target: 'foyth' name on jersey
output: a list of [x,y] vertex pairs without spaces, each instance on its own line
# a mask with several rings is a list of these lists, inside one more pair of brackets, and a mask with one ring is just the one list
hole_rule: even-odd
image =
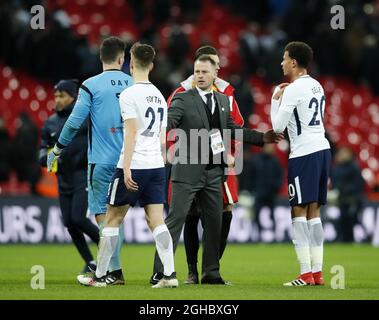
[[147,96],[146,99],[148,103],[156,103],[161,104],[162,102],[160,98],[156,96]]

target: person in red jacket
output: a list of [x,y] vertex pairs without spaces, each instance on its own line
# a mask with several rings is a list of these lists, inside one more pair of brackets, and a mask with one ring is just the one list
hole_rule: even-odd
[[[238,202],[238,186],[236,177],[233,173],[233,168],[235,156],[239,151],[241,143],[237,141],[233,141],[231,145],[231,151],[228,155],[227,161],[230,171],[223,185],[223,199],[224,203],[222,221],[222,230],[220,242],[220,258],[221,258],[226,246],[232,218],[232,212],[233,204]],[[197,261],[199,246],[198,223],[200,219],[200,214],[201,208],[196,207],[196,200],[195,200],[186,219],[184,230],[184,240],[188,266],[189,273],[185,284],[199,284],[198,278]],[[215,90],[228,96],[230,103],[230,114],[234,122],[239,126],[243,126],[244,120],[241,114],[236,100],[234,96],[234,89],[232,85],[223,79],[217,78],[214,84]],[[194,60],[203,55],[209,55],[216,63],[220,70],[219,63],[220,61],[217,50],[211,46],[203,46],[196,50]],[[169,108],[172,99],[177,93],[185,91],[194,87],[193,75],[182,82],[180,86],[172,93],[167,102]],[[168,184],[168,203],[170,203],[171,187],[171,183]],[[159,275],[154,274],[151,280],[159,279]],[[167,147],[169,147],[173,137],[168,139]]]

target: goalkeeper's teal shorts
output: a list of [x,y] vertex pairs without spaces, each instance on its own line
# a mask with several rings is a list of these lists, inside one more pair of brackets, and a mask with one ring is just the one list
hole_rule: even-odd
[[89,211],[91,215],[105,214],[107,210],[107,197],[110,184],[113,175],[117,167],[112,165],[92,164],[88,164],[88,205]]

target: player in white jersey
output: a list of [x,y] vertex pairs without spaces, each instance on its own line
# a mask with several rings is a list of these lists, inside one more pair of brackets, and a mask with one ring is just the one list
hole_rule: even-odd
[[284,83],[277,87],[274,92],[271,104],[271,119],[274,132],[283,132],[287,127],[290,143],[290,151],[288,167],[288,188],[292,217],[293,242],[300,266],[300,276],[294,280],[283,285],[287,286],[323,285],[322,267],[323,259],[323,242],[324,238],[322,224],[320,217],[320,206],[326,204],[327,185],[331,160],[330,147],[329,143],[325,136],[323,121],[326,102],[323,89],[319,82],[308,75],[307,68],[313,57],[313,51],[308,45],[302,42],[291,42],[285,47],[282,65],[284,75],[290,78],[290,84]]
[[145,44],[135,43],[130,50],[131,56],[130,69],[135,84],[124,90],[120,96],[120,105],[124,126],[124,144],[115,173],[109,186],[108,199],[108,208],[106,218],[106,224],[102,232],[99,248],[96,273],[93,277],[83,277],[79,280],[83,285],[102,287],[107,285],[106,274],[109,262],[116,245],[119,228],[130,206],[134,206],[138,201],[140,206],[144,207],[148,225],[153,234],[159,256],[164,266],[164,277],[152,288],[179,287],[174,267],[173,246],[172,239],[163,217],[163,208],[165,189],[165,174],[164,161],[161,148],[165,149],[167,118],[167,104],[162,94],[149,80],[148,76],[153,67],[153,61],[155,54],[153,47]]

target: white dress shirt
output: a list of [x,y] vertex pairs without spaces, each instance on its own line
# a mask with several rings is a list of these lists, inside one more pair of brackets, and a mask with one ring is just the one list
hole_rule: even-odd
[[207,99],[206,95],[210,93],[212,93],[212,114],[214,113],[215,109],[215,101],[214,94],[213,90],[209,91],[205,91],[201,89],[196,86],[196,88],[198,91],[202,99],[205,103],[206,105],[207,103]]

